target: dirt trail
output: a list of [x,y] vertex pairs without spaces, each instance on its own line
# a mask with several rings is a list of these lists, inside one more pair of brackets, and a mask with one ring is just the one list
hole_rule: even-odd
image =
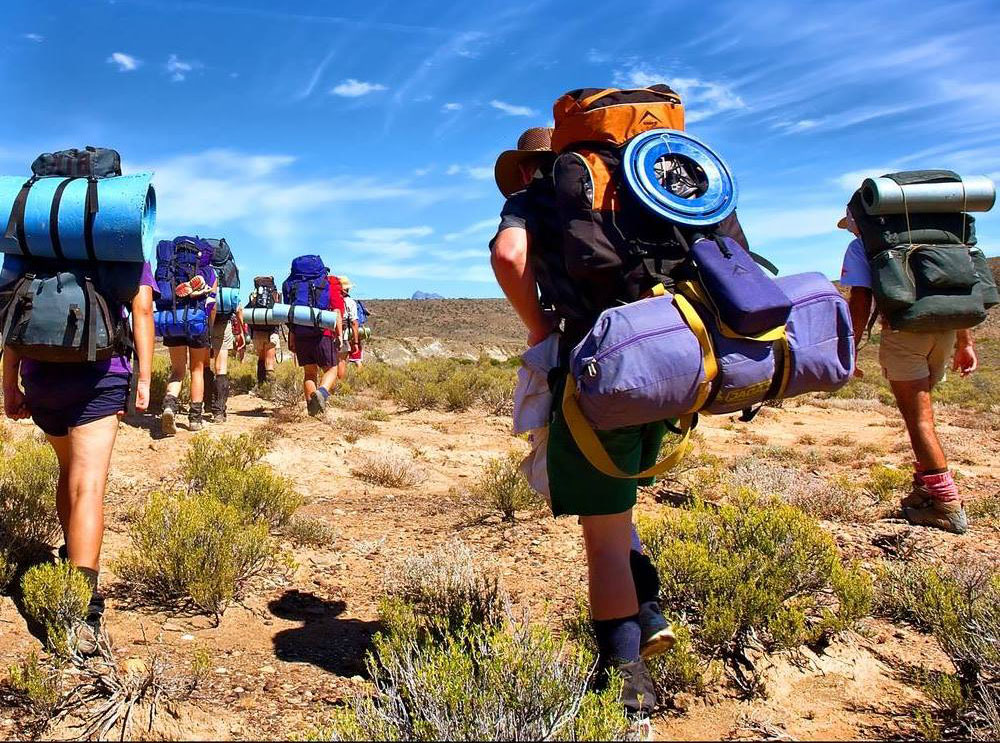
[[[333,543],[323,548],[293,548],[298,568],[287,581],[262,585],[245,604],[228,609],[218,627],[203,617],[176,616],[124,606],[111,568],[103,573],[109,596],[108,625],[122,656],[142,658],[159,651],[182,667],[199,649],[210,652],[214,671],[194,699],[164,718],[160,734],[166,737],[286,739],[316,726],[361,680],[364,653],[377,627],[377,605],[388,565],[458,536],[482,559],[497,565],[515,600],[537,620],[556,621],[572,613],[575,597],[584,593],[585,575],[578,527],[572,519],[554,520],[543,513],[523,514],[507,525],[470,498],[467,491],[486,460],[525,444],[509,435],[510,420],[481,413],[397,412],[386,402],[360,398],[393,413],[376,434],[349,445],[337,431],[337,419],[361,417],[362,411],[331,410],[328,423],[306,418],[284,428],[265,460],[296,483],[309,502],[300,513],[326,521],[336,531]],[[655,734],[662,739],[710,739],[728,736],[761,736],[761,724],[803,739],[837,739],[904,734],[912,729],[912,710],[923,698],[912,682],[911,665],[940,665],[943,660],[926,637],[870,619],[863,635],[841,637],[821,655],[773,658],[766,699],[748,702],[720,696],[682,702],[686,712],[656,719]],[[877,448],[877,460],[905,465],[905,442],[895,416],[887,407],[831,402],[789,404],[784,410],[766,409],[750,427],[722,418],[706,418],[700,429],[703,448],[730,459],[770,446],[803,446],[801,436],[810,435],[819,451],[833,451],[842,437]],[[152,490],[170,486],[192,435],[184,429],[173,439],[152,439],[149,426],[123,425],[109,483],[106,565],[128,544],[126,514]],[[366,452],[385,450],[404,452],[429,474],[426,483],[410,491],[367,486],[351,475],[352,463]],[[966,465],[967,487],[973,496],[997,492],[1000,481],[1000,444],[997,435],[950,426],[945,415],[944,435],[964,440],[979,454]],[[891,520],[868,525],[828,525],[841,544],[852,554],[877,556],[880,537],[916,530]],[[12,660],[39,646],[10,599],[0,597],[0,657]],[[209,427],[212,434],[250,431],[269,422],[268,406],[250,395],[232,399],[229,424]],[[944,554],[971,549],[1000,553],[995,532],[981,531],[974,540],[920,532],[927,550]],[[638,509],[647,512],[669,507],[653,492],[644,492]],[[0,738],[14,734],[14,717],[0,707]],[[30,435],[30,425],[16,425],[18,434]]]

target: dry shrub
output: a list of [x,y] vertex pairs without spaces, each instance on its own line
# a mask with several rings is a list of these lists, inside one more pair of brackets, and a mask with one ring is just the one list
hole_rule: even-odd
[[362,454],[351,471],[354,476],[373,485],[391,488],[412,488],[426,480],[426,473],[414,464],[410,458],[396,453]]
[[375,422],[385,422],[389,421],[391,417],[388,412],[380,408],[375,408],[366,411],[363,416],[364,419]]
[[114,570],[123,582],[139,595],[160,606],[189,608],[220,617],[228,604],[244,595],[251,581],[275,565],[278,557],[277,546],[269,537],[267,524],[251,520],[243,510],[206,494],[185,495],[154,493],[145,506],[133,515],[129,529],[131,544],[114,563]]
[[490,412],[499,414],[507,411],[512,399],[516,376],[514,367],[485,359],[475,362],[451,358],[431,358],[411,362],[404,366],[396,367],[378,363],[366,365],[357,371],[354,380],[359,388],[368,388],[394,401],[407,410],[434,409],[462,411],[480,404]]
[[58,462],[50,446],[33,439],[18,439],[0,445],[0,542],[0,591],[4,590],[20,564],[37,552],[46,548],[60,531],[55,508],[55,493],[58,480]]
[[353,444],[362,438],[372,436],[378,433],[379,429],[374,423],[368,420],[364,419],[341,417],[333,425],[334,429],[349,443]]
[[224,434],[218,437],[214,437],[206,431],[193,437],[182,463],[182,471],[190,486],[196,489],[201,489],[221,471],[233,468],[245,469],[258,462],[267,452],[268,444],[265,438],[257,434],[246,433],[239,435]]
[[486,466],[480,479],[472,488],[472,493],[477,500],[488,504],[502,514],[504,520],[513,521],[517,510],[526,510],[540,507],[545,501],[532,490],[520,469],[522,455],[512,450],[507,455],[491,460]]
[[330,547],[337,536],[334,529],[324,521],[316,518],[295,517],[283,528],[283,534],[298,546]]
[[28,614],[45,628],[47,645],[56,655],[64,656],[72,654],[76,646],[75,625],[85,617],[92,594],[91,585],[84,575],[67,561],[60,561],[55,563],[41,564],[29,569],[22,578],[22,590],[25,609]]

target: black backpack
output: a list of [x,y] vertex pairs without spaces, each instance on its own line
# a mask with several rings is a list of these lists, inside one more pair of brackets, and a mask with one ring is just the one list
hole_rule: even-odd
[[[130,353],[132,339],[121,308],[130,304],[141,281],[142,264],[111,263],[26,257],[8,255],[0,278],[0,325],[3,345],[15,348],[22,357],[42,361],[67,362],[92,362]],[[91,185],[88,189],[86,215],[88,252],[93,253],[91,225],[98,210],[96,180],[121,175],[120,155],[114,150],[89,147],[41,154],[31,166],[33,175],[24,185],[15,201],[7,228],[8,235],[17,237],[25,256],[23,231],[24,205],[31,187],[42,177],[87,178]]]
[[217,275],[220,288],[227,288],[240,289],[239,271],[234,259],[231,249],[225,238],[215,239],[207,238],[206,242],[212,247],[212,265]]
[[270,276],[259,276],[254,278],[254,290],[249,297],[246,307],[252,309],[272,309],[276,303],[277,291],[276,284],[274,278]]

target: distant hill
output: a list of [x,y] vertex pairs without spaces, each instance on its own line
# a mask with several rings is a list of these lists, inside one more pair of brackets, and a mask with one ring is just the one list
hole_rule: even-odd
[[411,298],[413,300],[440,300],[445,298],[443,296],[435,293],[427,293],[419,290],[414,292]]

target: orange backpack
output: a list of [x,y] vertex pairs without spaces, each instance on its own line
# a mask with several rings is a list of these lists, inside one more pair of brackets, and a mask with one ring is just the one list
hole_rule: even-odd
[[552,149],[560,153],[569,146],[588,142],[621,145],[639,133],[656,128],[684,130],[684,108],[679,95],[663,84],[631,90],[587,88],[572,91],[557,99],[553,108],[555,127],[552,140]]

